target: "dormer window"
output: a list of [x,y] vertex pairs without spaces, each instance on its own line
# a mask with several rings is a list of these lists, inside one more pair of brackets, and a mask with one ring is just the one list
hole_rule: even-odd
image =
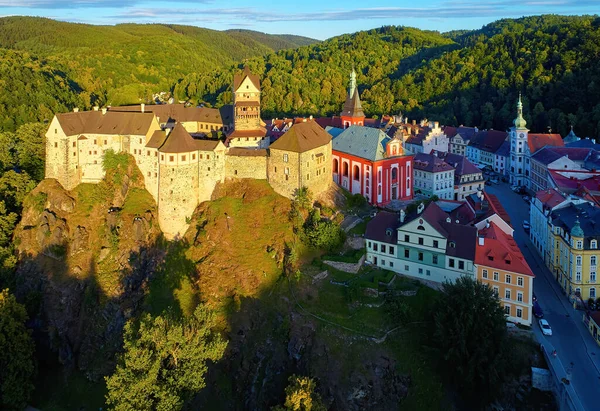
[[597,249],[597,240],[591,240],[590,244],[590,248],[593,249]]
[[388,236],[392,236],[393,234],[393,230],[391,228],[387,228],[389,229],[386,229],[386,235]]
[[490,261],[494,261],[494,257],[490,255],[489,257],[488,255],[488,260]]

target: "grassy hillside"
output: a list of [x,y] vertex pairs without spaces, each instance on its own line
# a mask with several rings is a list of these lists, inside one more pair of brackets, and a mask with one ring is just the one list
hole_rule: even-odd
[[[188,26],[123,24],[114,26],[97,26],[62,22],[49,19],[29,17],[0,17],[0,51],[3,61],[22,54],[26,60],[43,61],[44,70],[49,71],[48,82],[53,83],[58,71],[66,86],[60,90],[54,90],[52,84],[48,87],[43,86],[39,89],[46,96],[34,95],[24,95],[22,104],[34,108],[41,104],[48,106],[45,100],[57,100],[49,105],[57,112],[65,105],[72,107],[78,99],[72,95],[81,92],[81,100],[78,104],[83,108],[96,104],[107,104],[118,105],[150,100],[153,93],[170,90],[174,82],[190,73],[207,71],[226,66],[248,58],[264,55],[283,48],[294,47],[316,41],[304,38],[294,39],[255,32],[224,32]],[[27,121],[49,118],[47,112],[29,114]],[[4,88],[0,93],[0,102],[9,99],[8,94],[11,89]],[[6,118],[12,118],[3,113],[2,129],[12,129]],[[27,63],[16,58],[10,64],[20,67],[28,67]],[[6,103],[8,113],[18,112],[13,103]],[[19,74],[1,76],[8,82]],[[14,50],[16,54],[10,54],[4,49]]]
[[[600,92],[600,66],[596,63],[600,54],[600,18],[593,16],[579,16],[571,17],[548,15],[496,21],[476,31],[458,31],[442,34],[401,27],[387,27],[333,38],[318,44],[280,52],[251,60],[249,65],[262,76],[263,88],[263,113],[276,116],[300,114],[329,115],[339,113],[346,91],[348,74],[352,66],[356,66],[363,105],[368,116],[401,112],[412,118],[434,118],[446,124],[461,124],[500,129],[509,127],[515,115],[515,103],[519,92],[523,92],[526,117],[529,128],[537,132],[545,132],[550,128],[565,135],[573,124],[576,132],[583,136],[600,137],[600,106],[596,97]],[[228,88],[233,68],[208,73],[192,74],[184,78],[174,89],[178,97],[224,104],[231,100]]]

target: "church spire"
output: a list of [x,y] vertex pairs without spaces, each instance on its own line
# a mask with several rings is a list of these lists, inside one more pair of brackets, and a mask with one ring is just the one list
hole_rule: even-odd
[[521,93],[519,93],[519,96],[517,104],[517,117],[514,121],[514,124],[517,129],[524,129],[526,126],[526,122],[524,118],[523,117],[523,107],[521,99]]
[[350,75],[349,92],[349,96],[351,99],[354,95],[356,88],[356,73],[353,66],[353,68],[352,71]]

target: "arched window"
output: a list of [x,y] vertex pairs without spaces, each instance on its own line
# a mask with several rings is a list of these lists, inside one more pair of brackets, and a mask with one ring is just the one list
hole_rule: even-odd
[[589,293],[590,298],[596,298],[596,292],[595,287],[591,287],[589,292],[590,294]]
[[596,249],[597,247],[597,241],[595,240],[591,240],[590,247],[592,249]]
[[338,174],[339,168],[339,163],[337,159],[333,159],[333,172],[334,174]]
[[342,173],[344,177],[348,177],[349,171],[349,164],[347,162],[343,162],[342,168],[343,172],[344,173]]
[[590,265],[595,266],[597,262],[597,257],[595,256],[591,256],[590,259]]
[[392,180],[396,180],[398,178],[397,173],[398,175],[398,171],[397,168],[392,168]]
[[424,226],[420,225],[417,227],[417,230],[425,231],[425,230]]
[[360,170],[359,166],[355,165],[354,164],[353,171],[353,180],[358,181],[360,181]]

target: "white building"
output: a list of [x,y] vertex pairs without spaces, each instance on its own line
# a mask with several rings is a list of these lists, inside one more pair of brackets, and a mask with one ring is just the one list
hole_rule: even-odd
[[413,175],[415,193],[418,189],[423,194],[430,196],[436,196],[441,199],[454,199],[454,168],[441,159],[434,155],[430,154],[419,153],[415,155],[413,168],[414,176]]

